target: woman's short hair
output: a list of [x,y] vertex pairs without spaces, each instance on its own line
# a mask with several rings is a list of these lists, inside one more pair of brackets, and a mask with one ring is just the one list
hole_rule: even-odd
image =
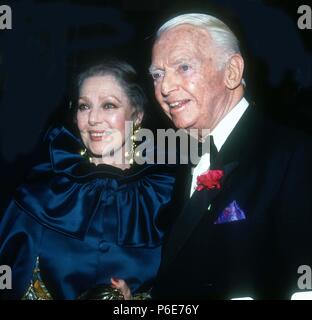
[[131,65],[124,61],[112,58],[108,58],[98,63],[86,66],[79,71],[74,77],[72,83],[71,96],[70,103],[73,107],[75,113],[76,111],[78,98],[81,87],[86,79],[95,76],[104,76],[108,75],[114,77],[123,89],[127,96],[131,105],[137,113],[144,112],[147,101],[146,95],[143,90],[138,81],[137,74],[135,70]]

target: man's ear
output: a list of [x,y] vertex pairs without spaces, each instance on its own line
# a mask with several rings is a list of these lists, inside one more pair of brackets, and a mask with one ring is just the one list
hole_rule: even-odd
[[237,88],[241,83],[242,81],[242,77],[244,69],[244,61],[241,55],[239,54],[235,54],[230,57],[230,58],[226,65],[225,76],[225,84],[227,88],[232,90]]

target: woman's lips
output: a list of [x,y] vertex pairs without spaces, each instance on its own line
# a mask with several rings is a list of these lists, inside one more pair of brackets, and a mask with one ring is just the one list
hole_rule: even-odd
[[104,138],[110,135],[110,131],[106,131],[108,130],[104,131],[89,131],[89,134],[91,141],[97,142],[98,141],[102,141],[104,136]]

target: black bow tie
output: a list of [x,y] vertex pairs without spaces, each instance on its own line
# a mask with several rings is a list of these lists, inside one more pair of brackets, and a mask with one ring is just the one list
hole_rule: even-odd
[[198,151],[197,152],[199,159],[194,164],[195,156],[191,157],[191,154],[189,154],[189,162],[194,168],[198,163],[198,162],[202,156],[206,153],[210,153],[210,162],[212,167],[214,165],[218,155],[218,151],[214,143],[213,135],[209,135],[203,142],[200,142],[196,139],[191,137],[190,139],[194,139],[195,140],[191,142],[190,146],[192,143],[197,144],[197,148],[189,148],[189,153]]
[[216,164],[218,156],[218,150],[214,142],[213,136],[211,134],[210,136],[210,169],[214,169],[214,167]]

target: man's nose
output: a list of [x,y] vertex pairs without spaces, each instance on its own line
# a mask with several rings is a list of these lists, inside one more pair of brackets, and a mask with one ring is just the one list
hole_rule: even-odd
[[166,73],[168,74],[164,75],[161,85],[161,92],[163,96],[167,96],[173,91],[177,89],[178,85],[176,77],[173,73]]
[[101,110],[98,108],[92,108],[89,113],[89,123],[90,125],[94,125],[102,122],[102,117]]

